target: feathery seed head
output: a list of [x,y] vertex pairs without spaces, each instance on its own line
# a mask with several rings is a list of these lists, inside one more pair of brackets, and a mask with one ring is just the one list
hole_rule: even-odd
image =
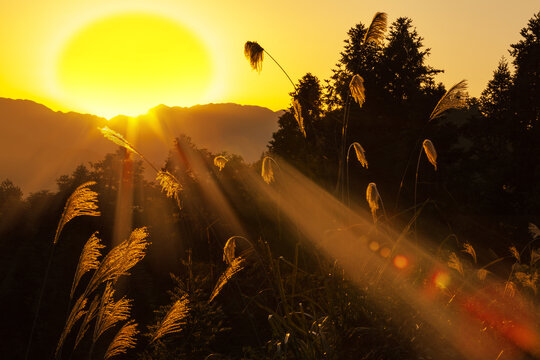
[[437,153],[433,144],[429,139],[425,139],[423,143],[423,148],[427,157],[429,162],[433,165],[435,170],[437,170],[437,161],[436,163],[437,157]]
[[214,157],[214,165],[219,168],[219,171],[221,171],[225,166],[228,161],[229,160],[225,157],[221,155]]
[[55,352],[55,356],[57,356],[65,340],[71,331],[73,327],[77,322],[86,312],[85,308],[87,303],[87,297],[81,296],[75,303],[66,321],[64,328],[62,332]]
[[152,338],[151,343],[166,335],[179,332],[182,330],[182,327],[185,323],[185,319],[189,312],[189,301],[186,295],[175,302],[169,310],[158,326],[154,333]]
[[466,96],[467,82],[466,80],[462,80],[447,91],[441,98],[430,115],[429,121],[441,116],[446,110],[453,108],[461,108],[465,107],[466,103]]
[[368,184],[366,192],[366,199],[369,205],[373,218],[376,219],[376,212],[379,208],[379,204],[380,196],[375,183],[372,182]]
[[450,255],[448,262],[448,267],[454,269],[460,273],[462,275],[464,275],[464,272],[462,264],[460,260],[454,252],[453,251]]
[[104,136],[104,137],[118,145],[130,151],[139,155],[141,155],[134,147],[134,146],[125,139],[122,135],[106,126],[105,126],[101,128],[98,128]]
[[365,100],[365,92],[364,81],[362,77],[357,74],[355,75],[354,75],[350,82],[349,86],[351,93],[351,94],[354,99],[358,104],[361,108]]
[[94,344],[103,333],[117,324],[118,322],[126,320],[129,318],[131,309],[131,300],[127,299],[124,297],[114,302],[114,290],[109,282],[106,287],[101,300],[93,335]]
[[275,161],[269,156],[265,156],[262,162],[262,166],[261,175],[264,181],[268,184],[272,183],[275,180],[272,162]]
[[262,69],[262,64],[263,60],[264,50],[257,42],[247,41],[244,47],[244,54],[248,60],[253,70],[260,72]]
[[85,293],[89,294],[95,290],[99,285],[108,281],[114,281],[119,277],[125,275],[129,275],[129,270],[144,258],[149,243],[147,239],[148,234],[145,227],[135,229],[131,234],[129,239],[124,241],[109,251],[109,252],[103,259],[97,270],[95,271],[86,288]]
[[100,216],[100,212],[98,211],[97,198],[98,194],[88,188],[88,187],[97,183],[93,181],[91,181],[83,184],[76,188],[74,192],[71,194],[66,203],[60,220],[58,224],[53,244],[56,244],[61,232],[66,224],[74,218],[76,217],[85,215],[90,216]]
[[520,260],[520,254],[515,246],[511,246],[509,249],[510,252],[512,256],[516,259],[519,264]]
[[137,325],[135,321],[131,320],[124,324],[115,336],[112,341],[108,347],[104,356],[104,360],[106,360],[114,356],[126,353],[128,349],[134,348],[136,344],[136,337],[139,332],[137,329]]
[[179,192],[183,189],[181,185],[174,175],[173,175],[168,171],[159,171],[156,178],[159,182],[163,192],[165,192],[167,197],[176,199],[179,204]]
[[228,239],[223,249],[223,259],[227,264],[231,264],[235,257],[236,241],[236,237],[234,236]]
[[475,264],[476,262],[477,264],[477,258],[476,253],[474,249],[470,243],[466,243],[464,244],[464,248],[462,251],[468,254],[473,258]]
[[368,42],[372,42],[376,44],[381,44],[384,38],[384,34],[386,30],[387,26],[387,14],[383,12],[377,12],[374,17],[364,36],[363,43],[365,46]]
[[244,268],[244,264],[246,260],[243,256],[239,256],[234,258],[223,274],[221,275],[216,284],[210,297],[209,302],[211,302],[219,293],[229,280],[233,276]]
[[99,296],[95,296],[88,309],[81,325],[75,341],[74,348],[75,349],[84,337],[89,327],[90,323],[96,316],[98,312],[100,301]]
[[72,298],[80,280],[84,274],[89,271],[97,269],[99,266],[99,262],[98,258],[101,256],[100,249],[106,247],[100,243],[100,239],[96,236],[97,232],[88,239],[82,250],[75,274],[70,294],[70,299]]
[[[364,149],[363,148],[358,142],[354,142],[352,145],[353,149],[354,148],[357,159],[363,167],[367,169],[368,167],[368,163],[366,158]],[[347,160],[348,162],[349,153],[347,155]]]
[[292,103],[294,111],[294,116],[298,124],[300,130],[304,137],[306,137],[306,133],[304,127],[302,113],[302,111],[300,103],[297,99],[293,99]]

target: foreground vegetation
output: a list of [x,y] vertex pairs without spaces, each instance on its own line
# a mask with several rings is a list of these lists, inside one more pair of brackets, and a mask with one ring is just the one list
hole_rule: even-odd
[[[106,358],[119,355],[136,359],[260,359],[527,358],[540,356],[537,285],[540,255],[537,245],[539,217],[538,69],[540,25],[540,12],[530,20],[519,43],[511,46],[515,69],[513,75],[503,59],[480,99],[466,99],[463,85],[447,91],[433,80],[438,71],[424,64],[428,53],[408,18],[396,19],[383,42],[380,15],[373,37],[362,23],[351,29],[340,61],[325,88],[309,73],[294,84],[293,105],[281,118],[267,155],[257,164],[245,165],[239,157],[197,149],[186,137],[179,137],[162,168],[148,163],[134,147],[112,130],[104,130],[105,136],[122,146],[117,152],[58,179],[58,192],[36,192],[23,200],[21,190],[7,180],[0,187],[2,292],[1,303],[6,312],[2,328],[2,353],[9,358]],[[263,50],[251,43],[252,65],[259,69]],[[142,177],[143,166],[154,167],[158,180],[149,183]],[[452,106],[440,107],[451,94]],[[306,194],[296,202],[295,195]]]

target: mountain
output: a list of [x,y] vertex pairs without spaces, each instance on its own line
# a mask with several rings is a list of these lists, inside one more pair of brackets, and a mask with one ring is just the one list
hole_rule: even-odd
[[224,151],[240,155],[248,162],[256,161],[265,149],[273,132],[277,130],[277,121],[282,112],[275,112],[264,107],[240,105],[231,103],[199,105],[191,107],[171,107],[160,105],[150,110],[147,114],[136,117],[118,116],[109,120],[94,115],[71,112],[66,113],[53,111],[45,106],[28,100],[17,100],[0,98],[0,142],[3,150],[0,154],[0,181],[9,178],[26,193],[47,189],[51,190],[55,189],[57,178],[61,175],[71,173],[77,165],[102,160],[105,154],[116,150],[117,146],[103,137],[98,128],[106,125],[123,134],[151,161],[161,167],[166,159],[175,137],[184,134],[190,137],[195,145],[215,153]]

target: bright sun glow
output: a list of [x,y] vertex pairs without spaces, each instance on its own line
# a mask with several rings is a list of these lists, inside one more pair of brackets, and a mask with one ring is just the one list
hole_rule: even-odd
[[90,24],[74,35],[67,43],[59,56],[57,77],[61,89],[70,104],[74,108],[104,116],[111,117],[119,114],[134,115],[144,114],[151,108],[160,104],[187,106],[205,102],[214,78],[212,62],[208,51],[198,36],[177,22],[157,15],[135,13],[111,16]]

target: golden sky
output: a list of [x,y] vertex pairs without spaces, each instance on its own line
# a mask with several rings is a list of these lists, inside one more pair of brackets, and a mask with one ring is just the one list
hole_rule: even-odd
[[342,49],[347,30],[358,22],[369,23],[376,10],[387,12],[390,22],[401,16],[410,17],[431,53],[428,64],[446,71],[436,79],[449,86],[464,78],[469,80],[470,94],[477,97],[486,84],[502,55],[508,57],[508,45],[519,40],[519,31],[538,10],[537,0],[503,1],[468,0],[440,1],[433,0],[341,1],[288,0],[260,1],[230,0],[226,1],[208,0],[189,1],[173,0],[138,1],[134,0],[2,0],[0,6],[0,97],[29,99],[42,103],[56,110],[87,112],[108,117],[118,114],[137,115],[160,103],[172,106],[190,106],[198,103],[227,102],[265,106],[275,110],[289,106],[291,86],[275,65],[266,58],[260,74],[251,70],[243,55],[243,46],[246,40],[257,41],[283,65],[295,81],[309,71],[322,79],[329,77]]

